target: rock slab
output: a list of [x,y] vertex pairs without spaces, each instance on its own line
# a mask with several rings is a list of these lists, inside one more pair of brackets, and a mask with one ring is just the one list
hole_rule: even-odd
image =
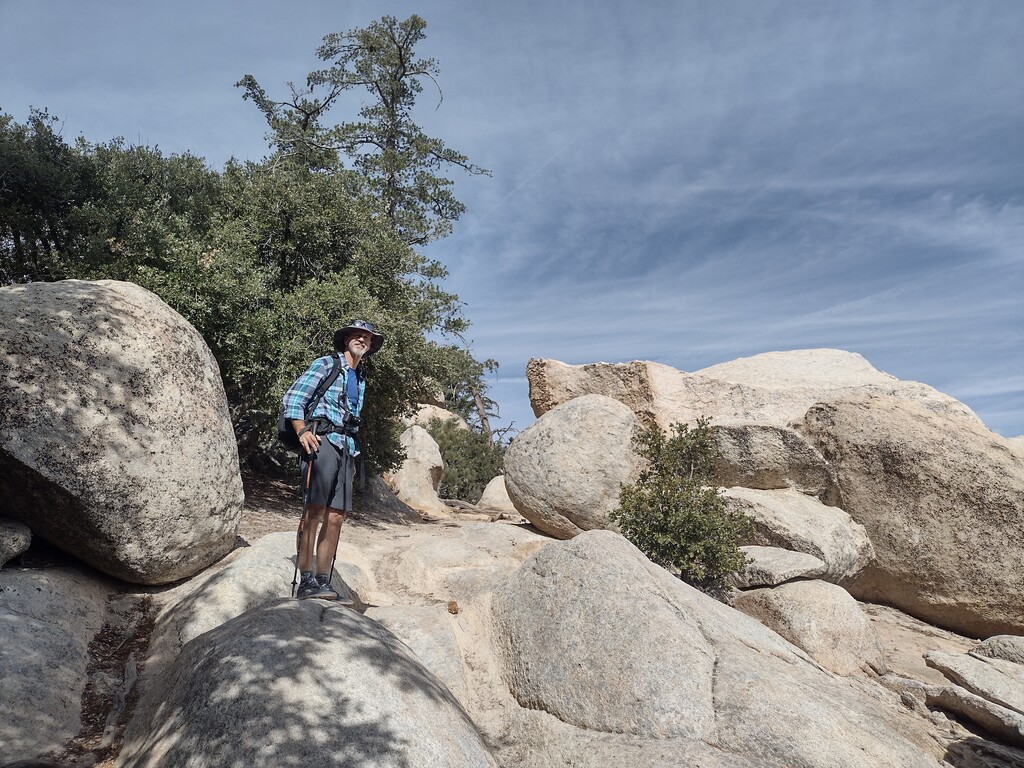
[[826,564],[818,558],[805,553],[773,547],[751,546],[741,546],[740,550],[748,560],[744,569],[733,576],[733,584],[740,589],[776,586],[795,579],[812,579],[822,576],[827,570]]
[[81,728],[81,701],[87,678],[89,643],[104,621],[106,599],[114,587],[76,569],[5,569],[0,575],[0,709],[0,764],[32,758],[44,752],[61,748],[66,740],[77,735]]
[[942,672],[947,678],[974,694],[982,697],[1000,706],[1012,710],[1024,718],[1024,667],[1015,663],[999,659],[981,658],[966,654],[952,654],[934,651],[925,655],[925,660],[928,665]]
[[397,638],[380,625],[350,610],[321,601],[284,600],[249,611],[188,643],[158,685],[149,688],[139,704],[139,712],[126,733],[118,768],[190,768],[194,766],[327,765],[378,766],[382,768],[489,768],[497,765],[466,713],[450,693]]
[[957,686],[931,686],[927,689],[926,700],[928,705],[945,709],[963,716],[980,726],[998,739],[1013,746],[1024,747],[1024,717],[1016,712],[998,705]]
[[548,713],[563,722],[589,731],[636,736],[663,745],[662,765],[687,764],[684,749],[671,762],[672,743],[708,745],[737,756],[735,763],[768,766],[828,766],[838,768],[936,767],[936,749],[922,722],[904,712],[896,701],[866,695],[823,670],[802,652],[754,620],[694,590],[648,560],[621,536],[609,531],[589,531],[567,542],[552,543],[535,554],[492,596],[491,626],[504,681],[521,707]]
[[1024,461],[1009,449],[1006,440],[977,424],[953,415],[938,413],[916,403],[885,396],[867,395],[819,403],[809,410],[800,427],[836,469],[847,513],[866,529],[877,557],[849,587],[859,599],[888,603],[939,626],[977,637],[1024,633],[1024,548],[1014,543],[1024,541]]

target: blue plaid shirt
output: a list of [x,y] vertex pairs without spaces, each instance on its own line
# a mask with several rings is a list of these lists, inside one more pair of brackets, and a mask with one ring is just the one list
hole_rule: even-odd
[[[325,393],[309,417],[323,416],[339,427],[343,422],[345,410],[343,398],[347,398],[349,412],[358,417],[364,401],[365,382],[364,378],[348,366],[343,353],[337,353],[341,366],[338,376]],[[317,358],[310,366],[293,384],[283,397],[284,414],[287,419],[306,419],[304,409],[310,401],[316,387],[330,372],[332,365],[332,356]],[[352,436],[333,433],[326,436],[336,446],[347,450],[351,456],[356,456],[359,452]],[[350,376],[357,380],[356,397],[354,401],[347,393]]]

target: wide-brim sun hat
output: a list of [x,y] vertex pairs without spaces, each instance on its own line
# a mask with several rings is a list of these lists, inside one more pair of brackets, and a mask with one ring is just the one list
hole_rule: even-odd
[[367,355],[375,353],[383,346],[385,339],[385,335],[378,331],[373,323],[361,320],[355,320],[347,325],[337,330],[334,335],[334,345],[335,349],[342,351],[345,345],[345,339],[349,334],[362,331],[367,332],[371,335],[371,345]]

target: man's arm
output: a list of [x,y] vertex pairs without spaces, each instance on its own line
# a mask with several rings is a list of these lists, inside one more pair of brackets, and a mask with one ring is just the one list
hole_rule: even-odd
[[301,432],[305,427],[305,409],[313,395],[317,386],[326,374],[328,369],[325,363],[326,358],[318,358],[310,366],[293,384],[285,394],[282,400],[285,418],[289,419],[298,437],[300,444],[308,454],[314,453],[319,449],[320,438],[311,431]]

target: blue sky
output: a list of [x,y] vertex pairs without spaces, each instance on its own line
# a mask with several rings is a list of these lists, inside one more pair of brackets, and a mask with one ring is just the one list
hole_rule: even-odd
[[1024,433],[1024,3],[1014,0],[958,2],[777,2],[773,0],[473,2],[106,2],[0,0],[0,109],[23,121],[31,104],[63,118],[65,137],[101,141],[117,136],[172,152],[193,151],[218,166],[230,156],[257,159],[266,154],[262,117],[232,84],[249,72],[274,93],[318,66],[314,51],[323,35],[364,25],[386,13],[403,18],[418,12],[429,24],[418,54],[439,59],[444,103],[425,91],[418,117],[425,128],[494,173],[490,178],[454,174],[457,195],[470,207],[451,237],[427,248],[451,270],[446,285],[465,301],[475,353],[502,363],[491,389],[507,419],[523,429],[532,419],[523,371],[529,357],[552,357],[572,363],[650,359],[688,371],[759,352],[816,347],[851,349],[894,376],[925,382],[966,402],[994,430],[1009,436]]

